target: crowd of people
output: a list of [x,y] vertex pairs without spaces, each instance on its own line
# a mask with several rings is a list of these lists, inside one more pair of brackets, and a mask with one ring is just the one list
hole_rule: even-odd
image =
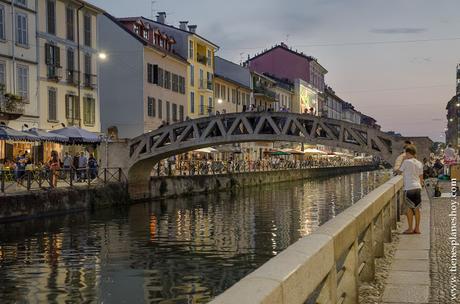
[[[5,160],[0,163],[0,171],[4,180],[9,181],[16,181],[21,184],[28,172],[42,174],[40,177],[44,177],[45,179],[49,179],[51,187],[56,187],[58,179],[70,180],[77,182],[83,182],[88,179],[95,179],[98,174],[98,162],[91,152],[87,157],[85,152],[79,152],[72,156],[69,152],[65,152],[61,160],[58,151],[51,151],[49,159],[45,162],[40,162],[34,163],[30,155],[27,151],[20,151],[17,157],[13,160]],[[30,176],[37,176],[37,174],[33,174]]]

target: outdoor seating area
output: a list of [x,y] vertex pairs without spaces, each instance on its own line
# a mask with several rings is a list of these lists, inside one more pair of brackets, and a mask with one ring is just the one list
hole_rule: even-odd
[[[1,124],[0,129],[0,183],[1,193],[8,193],[27,190],[64,186],[71,186],[75,183],[93,183],[99,179],[107,182],[107,172],[103,169],[100,173],[97,157],[97,147],[102,139],[99,135],[74,126],[66,127],[57,130],[47,131],[35,128],[19,131]],[[110,173],[110,177],[116,173]]]

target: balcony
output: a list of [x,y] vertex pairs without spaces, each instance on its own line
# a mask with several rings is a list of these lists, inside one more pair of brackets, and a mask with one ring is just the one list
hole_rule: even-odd
[[254,94],[256,95],[265,97],[269,99],[272,99],[272,101],[277,101],[276,94],[275,92],[265,86],[259,85],[254,87]]
[[202,78],[199,82],[199,90],[204,91],[212,91],[213,89],[213,82],[211,81],[206,81],[203,79]]
[[22,97],[8,93],[0,96],[0,119],[13,120],[17,119],[24,114],[25,103]]
[[47,76],[48,80],[59,82],[59,81],[62,77],[62,67],[54,65],[47,65]]
[[205,65],[207,65],[208,58],[205,55],[197,54],[197,61],[202,64]]
[[94,89],[96,88],[97,82],[97,75],[91,74],[89,74],[85,73],[83,79],[83,85],[85,88]]
[[66,81],[70,84],[74,85],[78,85],[78,79],[79,71],[71,70],[66,70]]

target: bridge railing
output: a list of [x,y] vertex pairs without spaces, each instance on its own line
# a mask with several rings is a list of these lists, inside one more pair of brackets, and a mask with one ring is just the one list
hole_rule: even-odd
[[193,160],[171,161],[163,161],[155,165],[153,171],[153,176],[178,176],[211,175],[235,173],[255,172],[274,171],[296,169],[302,169],[328,167],[336,167],[359,166],[378,164],[370,160],[315,160],[293,161],[287,161],[273,162],[269,160],[264,160],[248,161],[244,160],[230,161]]
[[373,281],[375,272],[375,258],[384,256],[384,242],[391,242],[391,230],[396,228],[400,203],[403,199],[402,178],[397,176],[371,192],[346,210],[320,227],[312,234],[299,240],[237,283],[210,303],[218,304],[237,303],[241,304],[250,303],[287,303],[291,304],[302,303],[338,303],[343,304],[359,303],[358,294],[358,289],[361,282]]

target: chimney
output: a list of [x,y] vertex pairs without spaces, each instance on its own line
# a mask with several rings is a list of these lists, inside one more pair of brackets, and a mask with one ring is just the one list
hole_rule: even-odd
[[188,28],[190,32],[195,33],[196,33],[197,25],[189,25]]
[[186,31],[187,29],[187,27],[188,21],[181,21],[179,22],[180,24],[179,28],[182,30]]
[[157,22],[160,23],[165,24],[166,18],[166,12],[159,12],[157,16]]

